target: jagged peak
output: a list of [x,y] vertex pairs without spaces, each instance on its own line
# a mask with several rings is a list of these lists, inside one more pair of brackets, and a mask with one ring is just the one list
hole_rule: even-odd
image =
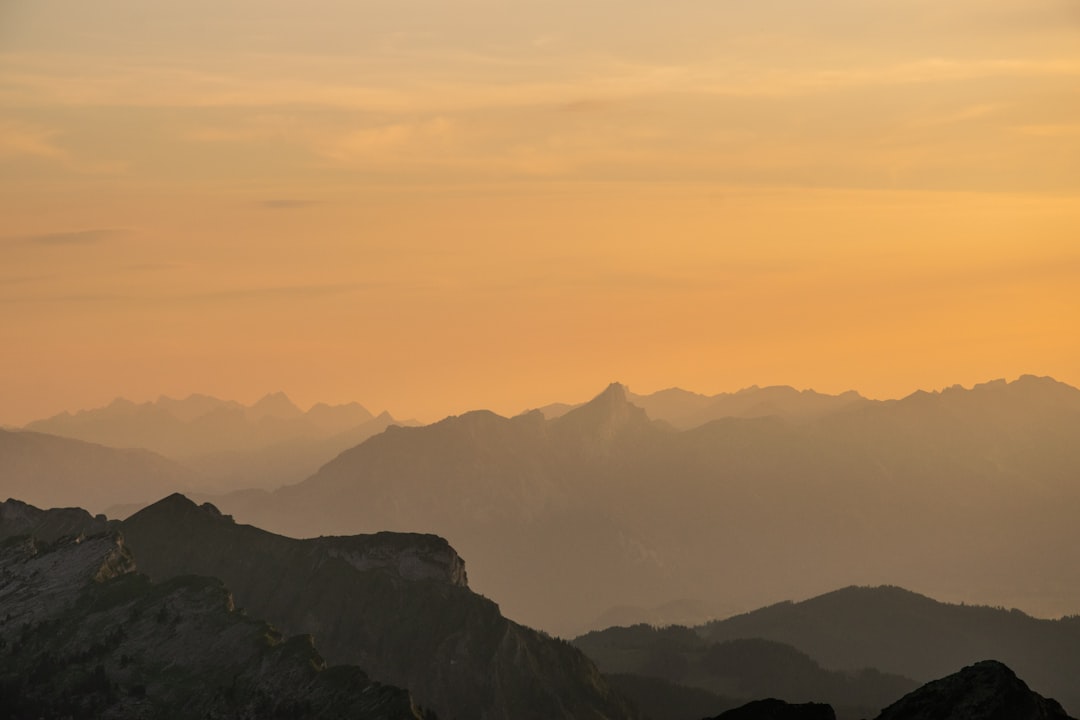
[[286,419],[300,417],[304,414],[283,391],[277,391],[264,396],[246,409],[246,415],[253,420],[260,420],[266,418]]
[[129,519],[168,516],[185,516],[196,514],[210,518],[232,522],[232,516],[223,514],[217,507],[208,502],[199,505],[182,493],[178,492],[171,494],[133,514]]
[[553,427],[558,431],[583,439],[592,438],[602,440],[610,440],[625,429],[652,425],[644,410],[630,402],[627,388],[619,382],[613,382],[605,390],[588,402],[551,421]]
[[1068,720],[1069,717],[1059,703],[1036,693],[1007,666],[1002,662],[990,659],[978,662],[946,677],[928,683],[905,696],[882,711],[877,720],[949,720],[962,718],[966,720],[992,720],[998,718],[1010,718],[1014,720]]

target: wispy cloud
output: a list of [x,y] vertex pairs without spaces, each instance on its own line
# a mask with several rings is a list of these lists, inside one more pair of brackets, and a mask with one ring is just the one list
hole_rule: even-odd
[[267,209],[296,209],[309,207],[321,204],[319,201],[301,199],[279,198],[281,199],[270,199],[264,200],[259,203],[260,206]]
[[12,236],[6,238],[8,243],[13,243],[46,247],[94,245],[115,239],[129,231],[119,228],[103,228],[101,229],[93,229]]
[[58,134],[52,130],[20,123],[0,121],[0,157],[14,157],[18,156],[54,159],[66,159],[68,156],[66,151],[54,142],[53,138]]

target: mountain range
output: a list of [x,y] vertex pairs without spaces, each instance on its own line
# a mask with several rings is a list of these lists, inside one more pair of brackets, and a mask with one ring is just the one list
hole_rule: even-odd
[[509,419],[481,410],[416,428],[393,427],[336,457],[306,481],[270,492],[247,492],[213,498],[215,504],[243,521],[293,536],[390,530],[436,532],[471,558],[471,583],[528,623],[568,637],[582,632],[584,623],[617,606],[653,607],[681,599],[745,610],[792,596],[808,596],[848,585],[899,584],[950,601],[978,600],[1051,617],[1074,612],[1080,602],[1080,553],[1075,520],[1080,510],[1080,391],[1048,378],[1025,376],[1011,383],[1000,381],[878,403],[850,398],[823,415],[726,417],[682,431],[633,404],[625,387],[615,383],[593,400],[550,420],[536,410]]
[[[604,626],[639,621],[698,623],[791,597],[807,597],[848,585],[899,584],[950,602],[979,601],[1053,617],[1075,612],[1080,598],[1080,549],[1073,521],[1080,509],[1080,391],[1049,378],[1027,377],[911,395],[896,401],[870,401],[854,393],[832,396],[780,387],[756,388],[710,397],[673,389],[639,397],[616,383],[588,403],[504,417],[478,410],[422,427],[390,426],[360,443],[341,427],[367,434],[379,421],[357,405],[317,406],[304,414],[280,393],[247,407],[202,396],[137,405],[119,401],[108,408],[52,418],[49,427],[112,442],[177,435],[163,451],[196,452],[205,464],[220,450],[237,461],[234,478],[262,476],[255,488],[222,495],[207,494],[208,477],[159,454],[94,446],[23,431],[0,436],[0,491],[44,505],[75,504],[123,516],[116,503],[132,503],[131,511],[173,490],[193,492],[241,520],[296,537],[381,531],[436,532],[470,557],[470,582],[523,621],[567,637]],[[279,438],[305,436],[296,446]],[[290,475],[292,484],[267,490]]]
[[[339,405],[316,404],[304,413],[283,393],[271,393],[249,406],[198,394],[180,400],[163,396],[154,402],[135,403],[119,398],[104,407],[72,413],[63,413],[27,424],[23,429],[118,448],[141,448],[171,459],[191,470],[188,487],[172,487],[173,491],[193,488],[205,492],[253,487],[270,488],[304,479],[337,454],[397,422],[388,412],[375,416],[357,402]],[[122,501],[131,504],[143,499],[138,497]]]
[[943,603],[898,587],[848,587],[800,602],[784,602],[695,627],[614,627],[585,634],[573,641],[640,706],[650,706],[654,690],[640,678],[676,685],[661,689],[669,697],[682,697],[685,704],[702,689],[722,698],[774,697],[791,702],[829,702],[840,718],[872,717],[892,699],[930,681],[987,658],[996,658],[1021,675],[1038,692],[1055,698],[1071,709],[1080,708],[1080,695],[1075,678],[1080,676],[1080,616],[1053,620],[1037,619],[1013,609]]

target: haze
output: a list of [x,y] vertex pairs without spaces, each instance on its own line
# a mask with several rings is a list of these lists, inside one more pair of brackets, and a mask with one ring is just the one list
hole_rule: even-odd
[[841,1],[521,2],[183,2],[7,0],[0,10],[0,423],[20,424],[61,410],[199,391],[249,402],[284,388],[300,404],[351,399],[425,421],[479,406],[510,413],[556,400],[581,401],[616,377],[642,393],[675,384],[708,393],[772,382],[891,398],[916,390],[1036,372],[1078,384],[1080,350],[1080,4],[1072,0]]

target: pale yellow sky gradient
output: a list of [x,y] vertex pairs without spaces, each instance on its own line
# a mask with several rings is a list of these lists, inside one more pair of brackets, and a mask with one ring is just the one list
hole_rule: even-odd
[[258,0],[153,4],[139,0],[11,0],[0,5],[0,391],[0,423],[17,424],[64,409],[198,392],[245,400],[282,388],[300,403],[352,400],[424,421],[482,406],[509,413],[555,400],[582,400],[617,378],[641,393],[674,385],[709,393],[773,382],[882,397],[1033,372],[1080,385],[1080,7],[1078,0],[683,1],[357,2]]

